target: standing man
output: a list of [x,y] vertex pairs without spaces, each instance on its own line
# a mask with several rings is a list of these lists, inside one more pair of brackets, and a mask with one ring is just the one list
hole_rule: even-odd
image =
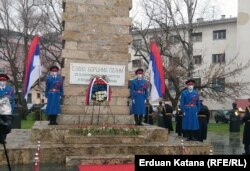
[[[242,122],[244,122],[243,140],[244,148],[245,153],[242,154],[249,155],[250,155],[250,104],[247,108],[246,106],[245,114],[242,118]],[[250,99],[248,99],[248,102],[250,102]]]
[[182,91],[181,95],[180,104],[181,110],[183,113],[182,124],[182,128],[184,132],[185,132],[187,137],[187,141],[194,140],[192,141],[196,141],[195,134],[199,129],[199,125],[198,118],[197,114],[200,109],[200,102],[198,93],[195,89],[194,91],[194,85],[195,81],[191,79],[190,79],[185,82],[187,87],[187,89],[183,91]]
[[144,123],[149,123],[147,124],[153,125],[153,108],[149,101],[149,99],[147,99],[146,102],[146,110],[145,108],[146,112],[144,119]]
[[148,97],[148,86],[147,82],[143,77],[143,69],[140,68],[135,71],[137,78],[131,81],[130,92],[131,97],[132,101],[132,114],[134,114],[135,125],[142,125],[142,121],[145,114],[146,105],[145,104],[146,100]]
[[200,111],[198,112],[199,128],[200,128],[197,134],[197,137],[198,141],[203,142],[207,137],[207,130],[208,126],[207,128],[209,122],[210,114],[209,110],[207,106],[203,104],[203,100],[200,100],[200,106],[201,104]]
[[165,123],[165,127],[168,129],[168,133],[170,133],[170,131],[173,131],[172,118],[173,113],[173,109],[171,105],[170,106],[169,102],[165,102],[165,115],[163,117]]
[[4,145],[7,134],[11,132],[12,126],[12,121],[13,119],[12,114],[14,110],[14,96],[15,98],[14,90],[11,86],[7,85],[7,80],[8,82],[9,78],[6,74],[0,74],[0,143]]
[[64,93],[63,81],[63,77],[62,76],[58,74],[59,69],[57,66],[53,66],[51,67],[50,68],[50,74],[46,79],[46,83],[45,94],[47,99],[48,99],[47,103],[46,112],[48,116],[49,121],[49,125],[57,125],[56,119],[57,121],[57,115],[61,113],[60,103],[60,99],[63,97]]

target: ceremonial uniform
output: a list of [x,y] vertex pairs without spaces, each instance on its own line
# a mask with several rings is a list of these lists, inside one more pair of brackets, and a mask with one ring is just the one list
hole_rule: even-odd
[[131,97],[132,101],[132,114],[134,114],[135,120],[135,124],[138,125],[142,125],[142,121],[143,117],[145,114],[145,104],[146,100],[148,97],[148,85],[146,80],[142,78],[143,69],[139,69],[135,71],[137,78],[131,81],[130,92]]
[[[6,86],[6,82],[10,79],[9,78],[6,74],[0,74],[0,97],[2,102],[4,102],[3,98],[9,98],[5,100],[5,103],[6,103],[6,100],[7,100],[9,104],[7,108],[5,107],[6,105],[7,104],[0,104],[1,105],[0,122],[0,143],[5,143],[5,141],[7,134],[11,132],[12,126],[12,122],[13,118],[12,114],[14,110],[14,99],[15,95],[14,90],[11,86],[7,85]],[[6,109],[8,110],[5,110]]]
[[180,105],[182,112],[183,110],[182,127],[183,131],[185,131],[185,133],[187,136],[187,140],[196,140],[195,135],[195,131],[196,133],[199,129],[199,125],[198,118],[197,114],[200,109],[200,102],[198,92],[195,90],[193,90],[194,82],[194,80],[189,80],[185,82],[188,86],[188,88],[181,93]]
[[[48,115],[50,123],[49,121],[50,126],[58,123],[56,121],[57,115],[61,113],[60,102],[61,97],[64,95],[63,77],[59,75],[55,74],[57,75],[51,75],[47,76],[46,80],[46,84],[45,93],[47,99],[46,114]],[[59,68],[57,67],[52,67],[51,66],[50,71],[58,72]]]
[[201,107],[199,112],[198,113],[199,126],[199,130],[197,134],[197,140],[203,142],[203,139],[204,141],[207,137],[207,127],[209,120],[210,114],[209,110],[207,106],[203,105],[202,101],[200,104],[201,104]]

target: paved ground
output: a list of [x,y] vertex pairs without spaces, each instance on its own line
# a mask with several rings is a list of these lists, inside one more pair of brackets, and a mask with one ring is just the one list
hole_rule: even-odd
[[[202,143],[213,144],[214,148],[213,154],[224,155],[222,154],[229,155],[241,155],[243,152],[242,135],[239,134],[241,133],[222,133],[218,134],[209,132],[208,135],[208,139]],[[11,134],[8,135],[7,140],[7,148],[20,147],[24,146],[29,144],[29,142],[31,135],[31,130],[14,129]],[[75,167],[67,167],[55,165],[42,165],[40,171],[75,171],[79,170]],[[33,167],[32,165],[28,165],[24,166],[20,166],[12,166],[12,171],[31,171]],[[169,137],[169,142],[176,143],[181,143],[182,138],[184,142],[186,142],[183,138],[177,136],[176,133],[171,133]],[[0,166],[0,170],[3,171],[8,171],[8,168],[5,166]]]

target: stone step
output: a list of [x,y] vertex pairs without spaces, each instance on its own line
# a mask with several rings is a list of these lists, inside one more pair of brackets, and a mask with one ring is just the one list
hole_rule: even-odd
[[141,135],[142,136],[74,136],[70,135],[68,136],[64,136],[64,143],[67,144],[142,144],[146,143],[145,138],[145,137]]
[[81,165],[94,165],[111,164],[123,164],[134,163],[134,155],[117,155],[119,154],[114,155],[110,155],[106,154],[107,155],[91,156],[87,155],[77,156],[66,156],[66,163],[65,161],[66,166],[76,166],[80,164]]

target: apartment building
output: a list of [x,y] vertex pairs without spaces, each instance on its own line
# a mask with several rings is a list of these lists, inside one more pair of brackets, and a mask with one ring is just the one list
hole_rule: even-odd
[[[197,27],[196,27],[192,36],[194,44],[193,46],[194,52],[193,50],[194,77],[198,83],[203,81],[205,74],[207,66],[215,64],[225,64],[232,59],[236,57],[239,63],[244,63],[249,60],[250,48],[249,49],[250,39],[249,33],[250,27],[250,1],[239,0],[238,11],[238,18],[229,18],[223,14],[220,19],[211,21],[206,21],[201,18],[197,19],[196,23]],[[140,55],[135,55],[138,53],[134,47],[137,46],[143,46],[143,41],[140,35],[132,31],[133,41],[130,47],[131,59],[129,66],[129,71],[133,72],[136,68],[141,67],[145,69],[148,68],[144,61]],[[232,109],[232,104],[235,100],[241,107],[245,107],[248,103],[247,100],[249,96],[245,94],[240,96],[233,99],[227,99],[222,102],[219,102],[212,99],[204,99],[205,102],[211,110]],[[246,69],[240,76],[236,78],[221,78],[213,80],[213,86],[220,85],[231,79],[238,80],[239,82],[243,79],[250,82],[249,74],[250,69]],[[160,29],[154,29],[152,30],[147,30],[147,41],[149,42],[150,38],[154,37],[155,35],[159,35]],[[178,39],[175,38],[174,32],[173,31],[172,40],[174,48],[178,51]],[[148,72],[145,77],[148,77]],[[166,80],[167,85],[169,80]],[[165,60],[164,63],[168,63]],[[231,67],[237,67],[232,65]]]

